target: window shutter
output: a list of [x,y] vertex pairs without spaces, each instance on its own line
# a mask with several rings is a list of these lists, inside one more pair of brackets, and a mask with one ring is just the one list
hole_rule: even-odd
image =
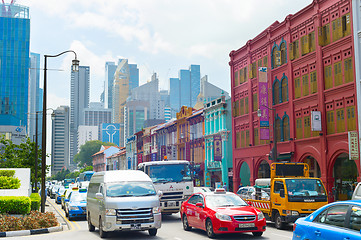
[[276,66],[274,67],[277,67],[281,65],[281,51],[275,51],[275,64]]
[[324,34],[325,36],[324,28],[325,27],[318,27],[318,41],[320,46],[324,46],[325,45]]
[[290,60],[294,60],[295,59],[294,54],[294,48],[293,43],[290,43],[289,46],[289,52]]

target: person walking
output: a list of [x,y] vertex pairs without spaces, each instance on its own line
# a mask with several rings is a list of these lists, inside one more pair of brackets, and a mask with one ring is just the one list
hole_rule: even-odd
[[225,182],[222,187],[223,188],[227,191],[227,186]]

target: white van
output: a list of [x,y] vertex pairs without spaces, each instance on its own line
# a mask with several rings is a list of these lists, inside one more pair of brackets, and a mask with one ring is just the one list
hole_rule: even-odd
[[136,230],[141,231],[148,230],[150,236],[156,236],[157,229],[161,227],[161,212],[159,199],[162,193],[156,193],[154,186],[148,175],[141,171],[135,170],[116,170],[112,171],[96,172],[92,177],[89,184],[87,196],[87,218],[89,231],[94,231],[97,226],[99,229],[100,237],[105,238],[108,232],[117,231],[131,231]]
[[359,182],[356,186],[353,193],[352,198],[352,200],[361,200],[361,182]]

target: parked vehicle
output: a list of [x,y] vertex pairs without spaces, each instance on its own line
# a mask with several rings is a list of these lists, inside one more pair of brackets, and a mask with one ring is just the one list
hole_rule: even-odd
[[359,182],[356,186],[353,193],[352,198],[352,200],[361,200],[361,182]]
[[327,204],[328,202],[327,194],[324,186],[322,182],[319,178],[309,178],[309,166],[305,163],[271,163],[270,194],[270,200],[257,200],[251,198],[246,200],[249,204],[257,208],[263,212],[268,220],[275,222],[276,228],[281,229],[284,227],[285,223],[290,223],[295,221],[300,217],[304,217],[310,214],[319,208]]
[[65,213],[69,220],[76,217],[86,217],[86,206],[87,190],[85,189],[79,189],[79,191],[74,191],[70,193],[69,197],[69,201],[66,201],[65,206]]
[[302,240],[307,239],[312,240],[317,239],[323,239],[342,240],[347,239],[351,240],[356,239],[361,239],[361,201],[357,200],[350,200],[348,201],[340,201],[331,203],[320,208],[311,214],[309,216],[297,219],[293,227],[293,240]]
[[266,229],[266,219],[261,211],[247,204],[244,200],[234,193],[226,192],[224,188],[219,188],[212,192],[195,193],[186,201],[181,205],[181,217],[184,230],[189,231],[193,227],[200,229],[205,230],[209,238],[214,238],[216,234],[229,233],[234,233],[251,232],[255,236],[261,236]]
[[181,160],[173,160],[169,161],[154,161],[141,163],[138,165],[138,169],[146,173],[152,180],[157,191],[161,190],[164,196],[160,199],[161,205],[162,213],[169,214],[175,213],[179,212],[182,202],[189,198],[193,193],[193,181],[191,171],[191,167],[189,161]]
[[213,188],[209,187],[194,187],[194,193],[203,192],[210,192],[214,191]]
[[116,170],[114,171],[96,172],[92,177],[89,184],[87,198],[87,218],[89,231],[94,231],[97,226],[99,229],[100,238],[106,237],[108,232],[119,231],[131,231],[135,230],[140,231],[148,230],[150,236],[156,236],[157,229],[161,227],[161,214],[160,203],[161,191],[157,194],[151,179],[143,172],[135,170]]
[[[270,200],[270,196],[267,192],[260,188],[259,189],[256,188],[258,187],[245,186],[247,187],[242,187],[238,189],[237,194],[238,195],[243,199],[257,199],[257,197],[258,195],[260,196],[260,200]],[[259,194],[258,193],[257,195],[257,191],[258,190],[259,190]]]

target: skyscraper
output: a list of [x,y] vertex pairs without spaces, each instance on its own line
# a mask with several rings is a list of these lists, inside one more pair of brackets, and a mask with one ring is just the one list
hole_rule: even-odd
[[179,111],[181,106],[180,97],[180,83],[179,78],[170,78],[169,81],[169,98],[171,113],[171,117],[175,117],[177,112]]
[[110,109],[111,109],[113,105],[112,95],[114,76],[115,72],[117,67],[114,62],[106,62],[105,67],[105,75],[104,94],[104,107]]
[[197,100],[197,96],[199,95],[200,91],[200,65],[192,65],[189,67],[190,75],[190,82],[191,102],[191,106],[193,106],[196,104]]
[[129,72],[130,76],[129,81],[129,91],[130,91],[135,88],[139,86],[139,69],[137,68],[137,64],[129,64]]
[[63,168],[69,168],[70,163],[69,160],[69,130],[70,126],[69,121],[69,106],[59,106],[54,112],[55,114],[54,119],[52,122],[52,140],[51,163],[51,174],[54,175],[58,172]]
[[[42,115],[40,111],[42,111],[42,96],[43,90],[42,92],[39,86],[40,70],[40,54],[34,53],[30,53],[30,67],[28,95],[29,100],[28,103],[28,119],[27,126],[28,124],[27,133],[28,137],[33,140],[37,133],[40,140],[41,133],[42,123],[41,125],[42,119]],[[38,130],[36,134],[36,118],[38,118]],[[41,141],[38,141],[39,146],[41,146]]]
[[1,61],[0,70],[0,125],[27,126],[28,98],[28,93],[30,57],[29,44],[30,46],[30,27],[29,8],[21,5],[7,4],[1,4],[2,10],[0,13],[0,63]]
[[81,115],[84,113],[84,109],[89,106],[89,89],[90,81],[89,77],[90,67],[88,66],[79,66],[79,72],[71,72],[71,88],[70,125],[70,163],[73,164],[73,159],[77,151],[77,140],[78,126],[83,124],[84,119]]

